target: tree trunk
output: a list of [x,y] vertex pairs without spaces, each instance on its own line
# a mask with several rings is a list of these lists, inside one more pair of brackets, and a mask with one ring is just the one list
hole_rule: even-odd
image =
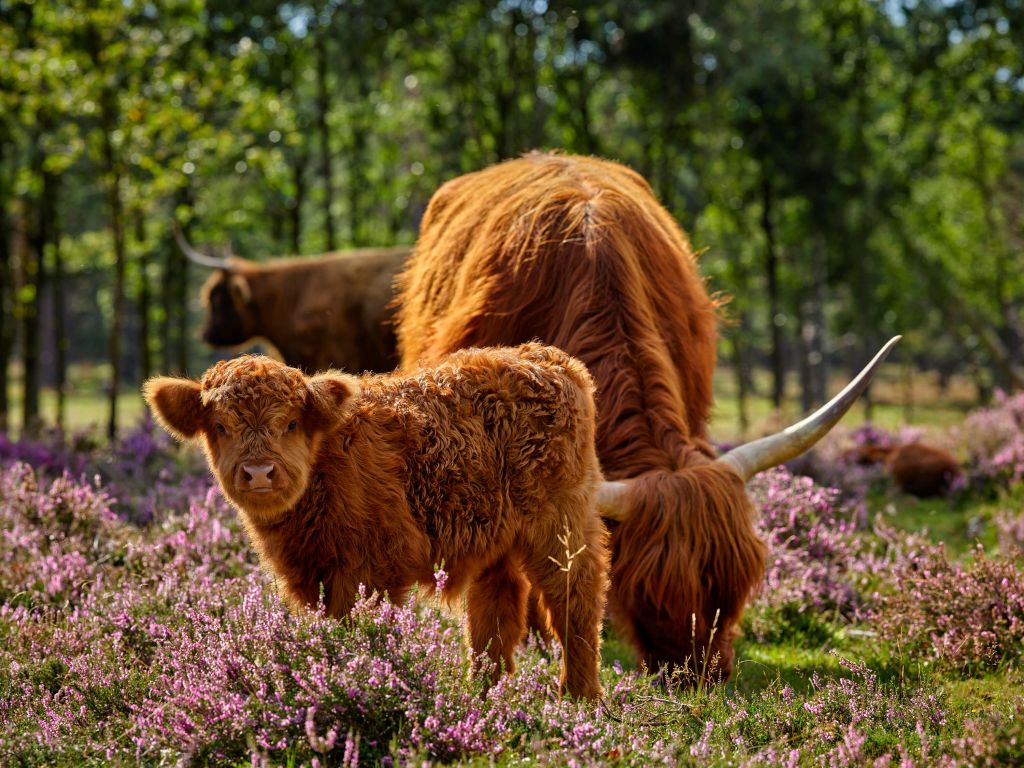
[[118,425],[117,405],[121,379],[121,341],[125,311],[125,271],[126,263],[123,202],[121,195],[121,173],[114,146],[112,135],[116,124],[112,94],[105,92],[103,100],[103,153],[108,186],[107,190],[115,259],[112,304],[112,315],[109,342],[109,359],[111,367],[111,374],[108,397],[108,412],[107,435],[112,442],[116,437]]
[[326,39],[326,30],[319,29],[316,34],[316,48],[317,108],[316,120],[321,146],[321,172],[324,188],[324,202],[323,207],[324,217],[325,251],[333,251],[336,247],[336,243],[332,212],[334,196],[328,115],[330,107],[329,91],[327,82],[328,70]]
[[53,253],[52,287],[54,322],[53,326],[55,358],[56,427],[62,436],[65,432],[66,426],[67,355],[68,343],[66,324],[65,277],[59,221],[55,216],[52,255]]
[[353,57],[354,71],[357,87],[356,98],[352,113],[351,126],[352,133],[349,160],[349,176],[348,191],[350,220],[349,224],[350,242],[355,247],[366,245],[365,226],[367,218],[363,210],[362,193],[366,175],[366,166],[367,126],[365,115],[369,93],[364,67],[357,57]]
[[781,314],[778,275],[778,261],[772,212],[773,197],[768,174],[762,169],[761,189],[762,197],[762,207],[761,224],[766,241],[765,264],[768,288],[769,310],[769,321],[772,332],[772,345],[771,356],[773,376],[772,402],[776,411],[781,409],[784,396],[785,376],[783,353],[783,330],[784,318]]
[[295,193],[290,210],[290,223],[291,249],[293,254],[297,255],[302,253],[301,241],[302,237],[302,223],[303,209],[306,193],[305,169],[308,162],[308,155],[304,147],[298,152],[292,166],[293,181],[295,186]]
[[[10,236],[13,231],[8,214],[6,191],[11,188],[7,183],[10,178],[5,178],[0,188],[0,433],[6,433],[9,427],[8,372],[10,357],[13,344],[13,319],[14,315],[13,298],[13,277]],[[6,142],[0,137],[0,173],[3,172],[6,146]]]
[[29,240],[23,267],[22,337],[23,387],[22,429],[24,434],[31,436],[38,434],[41,426],[40,405],[40,305],[46,282],[45,257],[47,245],[53,241],[57,178],[43,169],[45,157],[39,150],[33,156],[33,171],[41,175],[42,187],[36,211],[35,220],[29,230]]
[[135,226],[134,237],[138,250],[139,290],[138,298],[139,326],[139,349],[140,375],[144,381],[152,375],[152,355],[150,309],[152,304],[150,286],[148,278],[148,255],[146,243],[145,213],[140,209],[135,209]]
[[741,339],[743,320],[741,317],[740,322],[740,328],[732,334],[731,343],[733,368],[736,382],[739,431],[739,438],[741,442],[746,440],[750,425],[748,405],[749,394],[746,356]]

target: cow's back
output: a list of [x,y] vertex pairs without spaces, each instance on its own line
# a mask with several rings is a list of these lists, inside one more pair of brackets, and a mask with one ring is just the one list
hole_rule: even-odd
[[684,462],[695,438],[703,438],[712,400],[712,377],[715,361],[716,309],[697,271],[695,258],[683,233],[640,176],[615,162],[549,154],[533,154],[452,180],[435,193],[425,215],[413,255],[399,282],[399,349],[404,367],[438,360],[444,354],[463,347],[518,343],[535,339],[560,347],[587,364],[597,384],[599,408],[598,437],[599,454],[608,477],[626,476],[655,467],[672,469]]

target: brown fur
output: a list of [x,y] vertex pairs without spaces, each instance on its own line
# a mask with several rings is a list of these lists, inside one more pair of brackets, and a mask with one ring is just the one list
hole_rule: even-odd
[[946,495],[950,491],[955,480],[962,475],[961,467],[953,455],[942,449],[916,442],[889,447],[870,445],[858,447],[852,457],[857,464],[867,465],[884,462],[886,470],[903,492],[920,497],[930,497]]
[[[559,350],[534,343],[515,348],[465,350],[409,375],[351,377],[334,371],[312,377],[264,357],[243,357],[211,367],[200,382],[159,377],[146,383],[145,394],[159,421],[178,437],[200,440],[219,483],[238,510],[261,559],[274,571],[285,595],[298,604],[314,606],[322,586],[330,615],[347,615],[360,583],[402,601],[414,583],[432,586],[434,568],[442,562],[449,576],[444,592],[449,598],[466,590],[471,646],[512,670],[513,652],[525,633],[528,583],[538,587],[565,652],[563,682],[571,694],[591,698],[601,695],[598,675],[600,628],[607,586],[606,534],[596,511],[596,491],[601,478],[594,443],[593,383],[583,365]],[[551,558],[565,562],[565,548],[557,539],[568,525],[572,548],[585,547],[572,562],[569,593],[564,574]],[[257,494],[248,483],[252,466],[273,466],[273,489]]]
[[393,370],[397,362],[396,344],[392,320],[393,279],[410,252],[407,247],[357,250],[304,259],[280,259],[260,264],[232,257],[229,270],[217,269],[208,279],[201,292],[207,312],[202,339],[213,346],[234,347],[260,337],[273,344],[287,364],[312,372],[336,366],[352,372]]
[[[652,668],[664,661],[703,667],[703,654],[718,655],[718,673],[728,677],[732,663],[732,640],[744,603],[761,578],[766,548],[753,530],[754,512],[741,480],[732,470],[711,463],[714,453],[705,440],[716,354],[716,304],[708,294],[686,237],[638,174],[611,161],[548,154],[533,154],[449,181],[433,196],[421,225],[420,238],[399,284],[398,337],[404,366],[437,360],[450,351],[472,345],[511,344],[534,339],[561,347],[587,364],[598,386],[598,454],[608,479],[640,477],[625,524],[613,526],[611,610],[641,658]],[[717,634],[708,646],[717,611]]]

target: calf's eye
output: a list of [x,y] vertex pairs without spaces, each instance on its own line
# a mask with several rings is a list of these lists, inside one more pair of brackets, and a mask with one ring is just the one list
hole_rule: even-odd
[[298,421],[294,420],[288,424],[287,431],[291,432],[292,431],[297,427],[297,422]]
[[224,426],[222,424],[218,423],[216,425],[216,429],[219,434],[224,435],[226,434],[226,430]]

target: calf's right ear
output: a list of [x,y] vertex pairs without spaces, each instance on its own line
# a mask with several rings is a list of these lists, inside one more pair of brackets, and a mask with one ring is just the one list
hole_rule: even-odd
[[201,399],[201,385],[195,380],[169,377],[155,377],[146,381],[143,387],[143,394],[158,423],[178,440],[189,440],[195,438],[202,429],[204,408]]

